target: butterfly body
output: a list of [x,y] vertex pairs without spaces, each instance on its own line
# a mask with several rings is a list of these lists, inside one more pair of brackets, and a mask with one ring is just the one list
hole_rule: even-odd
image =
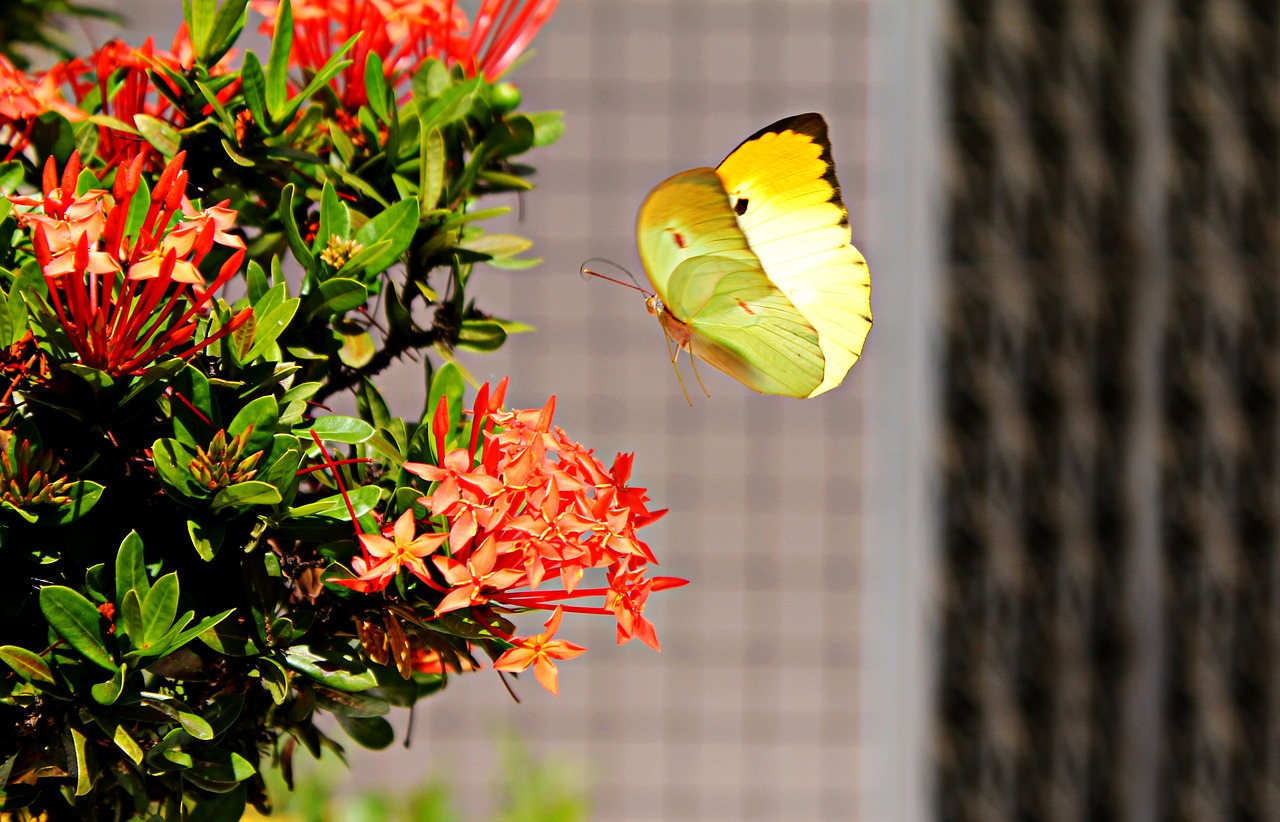
[[656,187],[641,206],[637,234],[641,258],[657,295],[647,303],[678,350],[687,350],[759,392],[796,397],[812,397],[838,385],[860,353],[871,322],[866,264],[853,246],[831,159],[825,121],[815,113],[781,120],[747,139],[715,169],[697,168],[673,176]]

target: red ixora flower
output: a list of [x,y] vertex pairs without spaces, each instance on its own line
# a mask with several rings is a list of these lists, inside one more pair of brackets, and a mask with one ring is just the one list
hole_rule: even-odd
[[[504,410],[505,378],[492,392],[486,382],[477,393],[467,433],[448,448],[455,424],[443,397],[430,423],[437,464],[405,462],[403,469],[422,480],[424,495],[417,500],[432,516],[415,525],[411,510],[401,514],[394,527],[395,541],[359,533],[364,552],[351,561],[357,577],[331,581],[363,593],[382,592],[404,566],[441,599],[433,606],[437,616],[453,612],[554,610],[545,633],[529,638],[502,637],[514,646],[495,663],[496,670],[519,671],[533,665],[540,683],[555,694],[557,673],[551,659],[571,659],[584,649],[553,637],[564,611],[614,617],[619,645],[636,638],[659,650],[654,627],[642,614],[651,593],[687,584],[683,579],[647,576],[647,569],[658,562],[636,531],[660,518],[666,511],[650,511],[646,489],[628,485],[633,456],[619,453],[611,468],[553,424],[555,397],[539,409]],[[608,587],[589,588],[579,584],[589,572],[603,573]],[[337,465],[319,445],[326,466]],[[592,598],[601,604],[582,604]]]
[[546,623],[544,632],[525,638],[512,638],[513,647],[495,659],[494,670],[510,672],[522,672],[532,665],[538,682],[551,694],[558,695],[558,670],[552,660],[567,660],[578,656],[585,652],[586,648],[564,640],[553,640],[562,620],[563,608],[557,607]]
[[8,150],[4,157],[7,162],[27,148],[31,131],[40,115],[54,110],[73,122],[86,118],[86,114],[63,100],[58,88],[62,76],[60,70],[56,69],[42,75],[32,76],[18,69],[4,56],[0,54],[0,147],[7,146]]
[[[188,348],[214,293],[238,272],[246,252],[243,240],[229,232],[236,214],[223,204],[195,212],[185,198],[186,181],[183,152],[166,165],[150,195],[150,206],[140,223],[132,227],[129,220],[132,201],[141,184],[144,155],[138,154],[128,166],[117,169],[113,191],[94,189],[75,194],[82,167],[78,153],[73,153],[60,179],[52,157],[45,165],[42,197],[10,197],[14,203],[33,209],[18,213],[21,224],[30,229],[35,255],[47,281],[52,310],[83,365],[100,369],[113,376],[141,374],[158,359],[167,355],[189,357],[243,325],[253,312],[247,308],[201,342]],[[216,244],[233,250],[212,283],[205,282],[197,267]]]
[[[512,65],[553,13],[559,0],[482,0],[472,26],[456,0],[295,0],[291,5],[294,31],[290,64],[312,72],[320,69],[351,36],[361,35],[347,56],[352,62],[331,82],[344,111],[351,113],[368,102],[364,74],[368,55],[375,52],[381,60],[389,83],[402,89],[417,69],[432,58],[451,66],[460,64],[470,76],[482,74],[493,81]],[[256,0],[252,6],[267,18],[259,30],[269,35],[274,34],[279,0]]]

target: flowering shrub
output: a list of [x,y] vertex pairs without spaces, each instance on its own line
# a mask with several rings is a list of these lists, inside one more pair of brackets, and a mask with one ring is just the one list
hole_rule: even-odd
[[[453,675],[490,669],[500,676],[529,672],[550,693],[559,691],[557,664],[586,650],[559,634],[564,613],[598,614],[616,624],[617,641],[659,645],[644,607],[650,594],[683,582],[651,573],[658,560],[639,532],[662,514],[631,481],[632,455],[605,462],[554,424],[554,397],[539,409],[507,408],[506,381],[467,393],[454,350],[491,351],[527,327],[483,313],[467,295],[478,265],[516,270],[533,264],[525,238],[484,231],[484,222],[508,209],[475,205],[485,195],[531,188],[521,155],[560,136],[557,113],[519,113],[519,91],[502,79],[554,8],[555,0],[484,0],[472,21],[450,0],[281,0],[194,0],[168,51],[116,42],[32,76],[0,57],[0,541],[10,572],[0,577],[0,781],[4,811],[23,817],[238,819],[248,804],[269,811],[262,773],[275,767],[287,778],[296,747],[340,749],[314,722],[329,711],[355,743],[380,749],[394,737],[384,714],[441,690]],[[410,353],[424,361],[427,395],[418,421],[393,416],[376,383],[386,366]],[[266,60],[233,47],[254,13],[274,36]],[[331,414],[323,402],[341,391],[355,394],[357,416]]]

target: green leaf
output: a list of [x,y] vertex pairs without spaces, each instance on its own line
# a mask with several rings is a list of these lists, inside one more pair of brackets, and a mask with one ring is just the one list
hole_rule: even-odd
[[487,170],[480,170],[477,175],[477,179],[488,184],[486,192],[501,191],[529,191],[535,187],[533,183],[526,179],[512,174]]
[[206,747],[193,754],[194,761],[192,770],[204,779],[217,782],[240,782],[253,776],[257,770],[245,759],[236,753],[215,748]]
[[180,149],[181,137],[176,130],[163,121],[151,115],[141,113],[134,115],[134,122],[142,136],[166,158],[172,158]]
[[236,506],[273,506],[280,501],[280,490],[273,485],[255,480],[249,480],[242,483],[237,483],[221,490],[216,494],[211,504],[212,510],[217,511]]
[[179,584],[176,572],[171,572],[157,580],[150,591],[142,601],[142,610],[144,641],[147,646],[153,647],[169,632],[176,616],[179,591]]
[[475,238],[469,239],[459,244],[461,248],[488,255],[496,259],[515,256],[529,249],[533,244],[531,240],[517,235],[510,234],[484,233]]
[[309,246],[304,242],[294,215],[293,200],[295,189],[295,185],[291,183],[284,186],[282,191],[278,214],[283,225],[290,249],[296,259],[307,271],[311,271],[315,266],[315,260]]
[[212,501],[212,510],[217,511],[234,506],[263,505],[274,505],[280,502],[282,498],[280,492],[276,487],[264,482],[251,480],[234,484],[219,491]]
[[195,483],[191,479],[187,469],[193,457],[176,439],[157,439],[152,445],[152,462],[162,483],[178,495],[190,496],[194,493],[203,493],[193,491]]
[[379,273],[395,263],[411,244],[419,223],[419,205],[417,199],[401,200],[371,219],[355,233],[354,239],[363,245],[372,245],[376,242],[390,240],[389,244],[378,257],[364,262],[364,269],[370,273]]
[[117,630],[124,633],[133,645],[143,645],[145,631],[141,605],[141,598],[136,590],[130,589],[119,602],[120,608],[117,618]]
[[91,602],[72,589],[62,586],[53,585],[41,587],[39,595],[40,607],[50,626],[73,648],[85,658],[106,669],[115,672],[117,666],[106,646],[105,620]]
[[[422,416],[424,423],[429,424],[433,419],[441,397],[448,397],[448,404],[451,421],[451,430],[457,426],[461,419],[465,387],[465,383],[460,370],[454,363],[448,362],[438,369],[431,383],[427,403]],[[432,440],[434,449],[434,436]]]
[[26,681],[40,681],[52,684],[56,682],[48,663],[39,655],[27,649],[12,645],[0,646],[0,659],[4,662]]
[[534,129],[534,135],[533,146],[542,147],[555,142],[564,134],[563,111],[544,111],[524,114],[533,125]]
[[287,328],[295,316],[301,301],[297,298],[290,298],[274,308],[264,316],[258,317],[253,345],[241,362],[249,363],[265,354]]
[[280,118],[281,122],[291,122],[295,114],[302,104],[320,89],[327,85],[332,78],[345,68],[352,64],[351,60],[343,59],[359,37],[359,32],[348,39],[329,59],[315,75],[299,95],[290,100]]
[[371,110],[384,122],[389,122],[391,118],[388,109],[390,95],[386,80],[382,61],[375,50],[371,49],[367,54],[365,70],[365,81],[366,91]]
[[267,67],[265,98],[269,115],[278,122],[284,122],[282,116],[287,97],[287,81],[288,61],[293,38],[293,19],[290,0],[283,0],[278,7]]
[[268,118],[266,98],[266,80],[259,60],[253,51],[246,51],[241,70],[243,95],[254,121],[265,133],[274,134],[273,122]]
[[[289,514],[290,518],[314,517],[325,517],[341,521],[350,521],[350,516],[341,494],[335,494],[318,501],[290,509]],[[371,485],[349,490],[347,494],[358,518],[374,510],[381,498],[381,488]]]
[[368,667],[357,652],[348,647],[324,648],[312,648],[306,645],[296,645],[282,651],[287,666],[319,682],[341,691],[358,692],[377,686],[376,676]]
[[190,36],[197,55],[203,58],[209,49],[209,40],[213,30],[216,10],[216,0],[183,0],[184,18],[187,23]]
[[283,704],[289,693],[289,672],[278,661],[270,657],[262,657],[257,660],[258,669],[263,684],[277,706]]
[[73,766],[72,770],[76,780],[74,792],[75,796],[85,796],[92,788],[95,775],[90,752],[87,748],[87,737],[74,727],[69,729],[71,749],[74,753]]
[[392,417],[388,404],[373,382],[367,377],[363,377],[358,390],[356,400],[358,410],[362,418],[378,429],[389,425]]
[[95,702],[102,705],[113,705],[123,691],[126,672],[126,665],[122,664],[116,671],[112,678],[105,682],[95,684],[91,686],[91,695]]
[[339,315],[364,305],[368,299],[368,291],[366,286],[357,280],[346,278],[334,278],[321,283],[316,293],[307,298],[305,318],[309,319],[314,318],[326,318],[330,316]]
[[443,126],[462,118],[470,110],[474,93],[484,78],[475,77],[446,90],[420,114],[420,127],[426,132],[435,127]]
[[245,457],[269,447],[273,437],[279,416],[279,408],[277,402],[273,396],[268,395],[254,400],[245,405],[236,415],[226,429],[228,435],[237,436],[252,427],[252,432],[246,442],[244,449]]
[[71,502],[60,507],[51,515],[42,516],[41,521],[46,524],[63,525],[73,522],[85,515],[93,508],[100,498],[104,490],[103,486],[95,482],[84,480],[76,482],[69,492]]
[[461,349],[482,352],[493,352],[502,346],[506,340],[508,334],[500,323],[489,320],[466,319],[462,322],[459,332],[457,347]]
[[240,656],[255,655],[259,652],[252,636],[252,628],[247,627],[246,623],[237,621],[230,623],[218,624],[204,630],[198,636],[201,641],[216,652],[230,656]]
[[187,520],[188,533],[198,554],[204,561],[209,562],[214,558],[224,542],[226,534],[226,528],[217,522],[203,523],[193,520]]
[[229,609],[221,613],[205,618],[195,625],[182,631],[175,636],[169,647],[170,653],[196,638],[210,633],[224,620],[233,613],[235,609]]
[[141,764],[144,753],[139,745],[128,732],[126,728],[122,725],[117,725],[113,734],[113,740],[120,749],[133,761],[135,765]]
[[348,208],[338,197],[333,185],[326,181],[322,190],[320,206],[319,225],[312,249],[317,254],[323,252],[333,237],[345,238],[349,230],[350,216]]
[[217,12],[202,58],[208,65],[216,64],[235,42],[247,21],[247,8],[248,0],[226,0]]
[[357,325],[349,323],[339,330],[343,338],[343,343],[338,353],[343,364],[351,368],[358,369],[363,367],[371,361],[376,353],[376,347],[370,334]]
[[339,724],[351,739],[366,749],[375,750],[385,749],[394,741],[395,733],[389,722],[381,717],[355,717],[342,714],[334,714]]
[[314,431],[323,441],[357,444],[365,442],[373,435],[374,429],[369,423],[354,417],[339,415],[327,415],[315,419],[309,422],[307,428],[294,432],[309,439],[308,431]]
[[207,741],[213,739],[214,735],[213,729],[207,721],[197,715],[187,712],[178,712],[178,720],[184,730],[196,739]]

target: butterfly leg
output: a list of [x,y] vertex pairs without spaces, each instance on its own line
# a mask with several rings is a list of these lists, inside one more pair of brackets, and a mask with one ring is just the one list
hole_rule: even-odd
[[678,357],[681,347],[673,345],[672,339],[665,326],[663,327],[664,338],[668,348],[671,363],[674,369],[683,394],[689,406],[692,407],[692,402],[689,396],[682,377],[678,364]]

